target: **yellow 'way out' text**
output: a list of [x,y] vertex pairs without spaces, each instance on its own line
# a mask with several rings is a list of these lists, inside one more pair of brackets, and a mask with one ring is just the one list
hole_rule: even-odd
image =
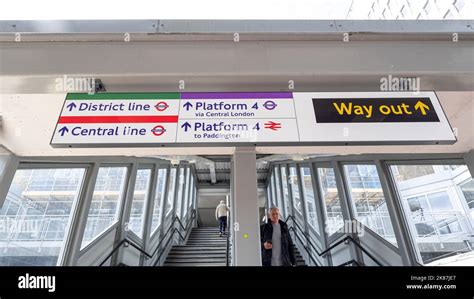
[[[373,105],[354,105],[350,102],[348,103],[333,103],[333,104],[339,115],[353,115],[351,114],[358,115],[363,115],[367,118],[371,118],[374,114],[374,109]],[[408,109],[410,109],[410,105],[403,103],[396,105],[382,105],[378,107],[378,111],[383,115],[388,115],[392,114],[399,115],[410,115],[414,113]],[[422,114],[426,115],[424,109],[430,109],[424,103],[420,103],[427,107],[423,109]],[[418,102],[415,106],[415,110],[418,110]]]

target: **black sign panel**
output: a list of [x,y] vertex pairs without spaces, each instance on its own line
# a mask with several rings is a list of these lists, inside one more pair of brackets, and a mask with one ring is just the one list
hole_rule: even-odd
[[317,123],[374,123],[378,122],[382,123],[399,122],[440,122],[438,116],[429,98],[425,97],[421,98],[340,98],[336,99],[326,98],[313,98],[313,105]]

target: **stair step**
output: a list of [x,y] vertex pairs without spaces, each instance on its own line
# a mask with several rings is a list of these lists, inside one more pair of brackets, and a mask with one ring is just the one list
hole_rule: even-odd
[[203,244],[197,243],[190,243],[192,244],[188,244],[188,246],[193,247],[210,247],[220,249],[226,249],[226,248],[225,244],[221,245],[215,244],[201,243]]
[[202,241],[217,242],[221,242],[226,243],[227,241],[226,239],[218,238],[191,238],[188,240],[193,241]]
[[200,245],[196,245],[190,246],[188,245],[187,247],[183,247],[183,249],[178,248],[177,250],[198,250],[203,251],[207,250],[212,251],[210,250],[219,251],[225,251],[227,247],[223,246],[218,246]]
[[217,237],[195,237],[191,236],[187,239],[189,240],[193,240],[210,241],[221,241],[226,242],[227,240],[227,238]]
[[207,255],[205,254],[214,255],[224,255],[225,257],[226,252],[224,251],[170,251],[170,253],[168,254],[175,255]]
[[199,247],[208,247],[221,248],[225,249],[226,248],[225,244],[217,244],[201,243],[188,243],[188,246]]
[[306,266],[305,262],[303,261],[297,261],[296,264],[298,266]]
[[219,237],[219,235],[215,236],[196,236],[190,235],[189,238],[192,239],[205,239],[220,240],[224,240],[224,241],[228,239],[225,237]]
[[207,262],[205,263],[216,262],[224,262],[225,264],[225,258],[194,258],[189,259],[173,258],[169,258],[165,261],[168,263],[170,262],[177,263],[201,263]]
[[216,235],[205,236],[199,235],[190,235],[189,238],[193,238],[206,239],[219,239],[224,240],[228,239],[224,236],[219,236],[218,234]]
[[183,267],[190,267],[203,266],[207,267],[214,266],[226,266],[226,264],[225,262],[213,263],[195,263],[191,262],[187,263],[169,263],[165,262],[164,265],[164,266]]
[[[188,235],[193,236],[211,237],[219,237],[221,234],[218,232],[214,232],[216,233],[191,233]],[[222,236],[226,236],[228,235],[224,235]]]
[[185,245],[181,245],[173,246],[170,251],[164,264],[164,266],[226,266],[227,242],[227,236],[221,236],[217,227],[203,227],[199,228],[193,228],[189,236]]
[[191,246],[194,244],[195,245],[200,245],[217,246],[226,246],[226,243],[220,242],[211,242],[190,241],[185,244]]
[[168,258],[175,259],[179,259],[177,258],[184,259],[193,259],[208,258],[212,258],[225,259],[226,256],[225,252],[224,254],[189,254],[183,253],[185,254],[172,254],[168,255]]
[[170,254],[225,254],[226,251],[224,250],[172,250],[171,249]]
[[225,254],[226,251],[224,250],[171,250],[170,253],[175,253],[180,254],[184,253],[197,254],[206,254],[204,253],[213,254]]
[[224,240],[225,241],[215,240],[189,240],[188,239],[187,244],[195,242],[193,243],[201,243],[218,244],[224,244],[228,243]]
[[225,251],[226,248],[221,246],[178,246],[173,246],[172,250],[178,250],[182,251],[183,250],[200,250],[198,251],[208,250],[213,251],[211,250],[218,251]]
[[224,241],[212,240],[188,240],[186,244],[195,243],[204,243],[213,244],[217,244],[222,245],[220,244],[224,244],[228,243]]
[[188,237],[191,238],[208,239],[220,239],[225,240],[228,238],[225,236],[220,236],[219,234],[206,236],[198,235],[192,235],[192,234]]
[[172,251],[168,254],[173,255],[203,255],[207,254],[212,255],[224,255],[225,257],[226,252],[224,251],[215,251],[211,252],[207,251]]
[[[221,249],[225,249],[227,247],[226,244],[218,244],[200,243],[189,243],[185,246],[194,247],[205,247]],[[229,248],[233,247],[229,245]]]

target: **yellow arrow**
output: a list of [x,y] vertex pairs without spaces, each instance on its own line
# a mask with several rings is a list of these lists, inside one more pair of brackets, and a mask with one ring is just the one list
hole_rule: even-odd
[[415,107],[414,105],[415,110],[421,110],[422,115],[426,115],[427,114],[425,110],[430,110],[429,106],[422,102],[423,101],[418,101],[415,105]]

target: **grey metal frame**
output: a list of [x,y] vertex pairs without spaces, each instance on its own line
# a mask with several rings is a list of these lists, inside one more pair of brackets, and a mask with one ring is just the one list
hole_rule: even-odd
[[176,169],[175,188],[174,195],[174,199],[172,211],[172,217],[177,216],[179,217],[179,215],[176,210],[177,210],[177,206],[178,198],[180,183],[180,169],[182,168],[182,164],[180,164],[175,167]]
[[6,162],[3,172],[0,177],[0,207],[4,206],[3,205],[14,177],[16,170],[19,166],[19,160],[15,155],[11,154],[9,156],[8,154],[8,159]]
[[[309,208],[308,210],[308,204],[306,200],[306,198],[304,198],[305,202],[305,213],[304,218],[303,218],[305,222],[308,222],[308,233],[313,234],[318,240],[320,236],[320,231],[318,231],[310,225],[309,226],[308,215]],[[312,176],[313,171],[312,169],[312,165],[305,163],[299,163],[298,166],[298,171],[300,175],[300,179],[302,179],[301,172],[300,168],[307,167],[310,171],[310,175]],[[319,228],[321,228],[321,226],[319,226],[319,219],[320,219],[318,210],[317,209],[317,201],[318,199],[314,193],[314,187],[313,189],[313,194],[315,202],[315,206],[317,215],[316,214]],[[301,181],[301,188],[304,188],[303,181]],[[311,177],[312,183],[312,186],[314,186],[313,181],[313,177]],[[304,192],[302,189],[302,193]],[[322,244],[318,244],[316,245],[320,245]]]
[[292,212],[292,216],[296,214],[295,206],[294,208],[293,191],[291,185],[289,181],[289,165],[284,163],[286,176],[287,183],[289,200],[290,208]]
[[87,33],[91,34],[96,33],[160,33],[173,34],[206,33],[210,34],[223,33],[283,33],[338,34],[342,32],[400,33],[409,34],[438,33],[472,33],[473,20],[337,20],[179,20],[157,19],[148,19],[146,20],[63,20],[57,21],[27,20],[16,20],[0,21],[0,33],[7,33],[26,32],[31,34],[48,33],[65,33],[72,34]]
[[[235,244],[236,235],[237,233],[236,227],[234,224],[236,223],[235,219],[236,219],[235,215],[236,213],[234,205],[233,207],[234,197],[234,193],[235,189],[234,180],[231,179],[230,182],[229,191],[230,213],[230,221],[229,226],[230,240],[231,244]],[[231,159],[230,164],[230,178],[233,178],[235,170],[234,169],[234,159]],[[235,256],[235,252],[236,250],[235,246],[232,246],[230,256],[233,257]],[[235,266],[235,259],[231,258],[230,266]],[[270,180],[267,180],[267,186],[269,181]]]
[[185,199],[183,203],[184,205],[183,214],[183,218],[184,220],[188,217],[189,213],[189,202],[191,199],[191,181],[193,178],[192,170],[190,165],[187,165],[187,169],[185,181],[185,186],[184,199]]
[[[315,166],[313,162],[310,166],[310,172],[312,181],[316,212],[318,216],[317,220],[318,222],[319,229],[320,243],[322,248],[329,248],[328,236],[326,230],[326,216],[324,203],[320,192],[319,183],[319,177],[317,172],[317,168]],[[332,265],[332,261],[330,257],[330,253],[324,257],[326,262],[326,265],[330,266]]]
[[471,174],[474,174],[474,149],[469,152],[464,154],[463,157],[464,160],[467,165],[468,169],[469,169]]
[[[125,199],[121,203],[119,208],[119,212],[118,227],[119,228],[116,232],[114,247],[123,239],[128,236],[128,231],[125,229],[129,220],[133,198],[134,189],[135,185],[138,166],[137,163],[135,163],[128,167],[127,174],[128,178],[126,182],[125,191]],[[123,259],[124,251],[123,247],[115,253],[112,257],[112,264],[115,265],[119,263],[119,261]]]
[[379,159],[375,161],[379,178],[381,183],[387,207],[397,242],[397,246],[399,250],[399,253],[402,259],[403,265],[408,266],[416,264],[416,252],[411,245],[410,235],[411,235],[409,228],[404,216],[400,200],[397,200],[396,188],[391,180],[386,164],[382,163]]
[[[164,166],[159,164],[157,165],[156,166],[156,182],[154,186],[154,194],[153,192],[154,198],[153,196],[152,215],[153,215],[154,204],[155,202],[156,197],[156,193],[159,181],[159,171],[163,169],[166,171],[164,185],[165,183],[165,194],[163,194],[163,199],[160,203],[160,207],[158,208],[162,208],[163,204],[166,200],[165,196],[167,192],[167,186],[169,177],[168,174],[167,167],[162,167]],[[160,237],[160,234],[162,223],[160,222],[162,218],[163,214],[162,210],[161,210],[158,222],[158,225],[151,233],[150,239],[153,241]],[[153,222],[153,218],[151,218],[151,223]]]
[[[153,197],[154,187],[156,183],[156,179],[155,174],[158,168],[158,164],[139,164],[137,171],[141,169],[150,169],[151,173],[150,180],[147,192],[147,197],[145,198],[144,211],[144,218],[142,222],[142,235],[137,237],[140,239],[138,243],[142,244],[143,248],[147,248],[147,245],[150,239],[149,232],[149,228],[151,225],[151,216],[153,204]],[[145,265],[145,256],[141,253],[139,261],[139,265]],[[135,236],[134,232],[130,232],[130,236]],[[133,192],[132,194],[132,205],[133,203]],[[129,217],[127,221],[131,221]]]
[[[99,169],[105,167],[123,167],[127,169],[124,186],[122,197],[119,200],[118,213],[118,220],[110,226],[114,226],[123,227],[124,223],[123,215],[122,215],[125,208],[125,204],[129,199],[130,193],[129,195],[130,184],[129,186],[130,180],[135,181],[136,172],[132,174],[131,168],[137,163],[115,163],[105,162],[99,164]],[[107,229],[103,232],[102,232],[91,240],[92,241],[105,233],[108,229]],[[133,197],[133,191],[131,195]],[[92,196],[90,200],[92,202]]]
[[[302,225],[306,236],[309,236],[310,227],[308,219],[308,215],[307,210],[308,212],[307,204],[305,196],[303,189],[304,188],[301,173],[301,169],[300,169],[302,165],[300,163],[296,163],[295,168],[296,166],[296,172],[298,180],[299,195],[300,199],[302,202],[302,221],[303,221]],[[306,245],[305,243],[306,248],[311,248],[310,246],[309,239],[306,239]],[[298,234],[297,230],[294,234]]]
[[[60,168],[83,167],[87,168],[81,192],[74,208],[69,229],[58,264],[65,265],[76,265],[79,258],[83,253],[93,248],[102,238],[113,230],[122,227],[129,217],[129,208],[133,198],[134,181],[136,180],[136,170],[143,164],[153,164],[150,186],[149,198],[146,203],[146,210],[143,233],[143,240],[144,248],[148,248],[152,239],[150,235],[151,217],[153,209],[156,187],[159,169],[164,167],[168,168],[166,180],[165,197],[160,206],[162,210],[160,222],[166,221],[163,209],[169,190],[170,178],[170,167],[168,161],[152,158],[118,157],[17,157],[13,155],[11,159],[7,164],[0,186],[4,194],[0,194],[1,206],[17,169],[34,168]],[[469,169],[473,169],[474,160],[472,151],[468,153],[450,154],[373,154],[355,155],[315,158],[303,162],[287,161],[272,163],[270,169],[274,171],[273,165],[277,165],[280,173],[276,175],[275,185],[282,182],[281,167],[285,166],[286,175],[289,179],[289,167],[296,167],[300,197],[303,202],[303,209],[302,218],[308,231],[307,217],[306,212],[307,208],[302,187],[300,165],[309,165],[312,175],[313,188],[318,216],[318,224],[325,223],[324,206],[319,191],[319,180],[316,168],[321,165],[329,165],[334,169],[337,187],[343,215],[345,220],[356,219],[351,203],[347,183],[345,179],[343,165],[347,163],[353,164],[364,163],[375,164],[387,203],[392,223],[396,232],[399,253],[402,258],[404,265],[418,265],[416,251],[414,242],[410,235],[398,192],[390,171],[389,166],[398,165],[467,164]],[[99,168],[107,166],[129,166],[126,179],[128,183],[121,202],[119,221],[113,225],[81,250],[81,245]],[[325,227],[320,225],[320,233],[323,244],[326,237],[328,245],[338,238],[337,233],[327,237],[321,229]],[[176,203],[178,199],[179,176],[176,181],[172,215],[176,215]],[[294,207],[293,188],[292,184],[288,184],[289,200],[294,216],[296,212]],[[351,245],[351,255],[357,262],[362,262],[362,255]],[[181,163],[177,169],[189,166],[190,178],[196,180],[196,176],[192,165]],[[189,194],[192,205],[196,206],[198,187],[196,183],[196,195]],[[123,237],[123,233],[116,233],[115,243]],[[182,187],[184,192],[187,183],[185,179]],[[145,264],[142,256],[139,264]],[[387,240],[379,239],[389,245]],[[183,203],[181,209],[186,209],[190,206],[183,207]],[[266,186],[268,189],[269,178]],[[119,256],[116,261],[120,260]]]
[[280,214],[281,214],[283,219],[284,219],[289,215],[285,215],[287,214],[286,207],[286,203],[285,203],[283,187],[281,172],[280,167],[282,166],[278,165],[276,165],[275,164],[274,169],[276,168],[276,181],[279,186],[281,187],[279,188],[280,194],[281,203],[280,201],[281,206],[280,209]]
[[[344,172],[342,164],[338,161],[334,161],[333,164],[338,191],[341,202],[341,209],[343,212],[343,216],[345,221],[351,221],[355,219],[355,214],[351,202],[349,193],[349,189],[346,181],[344,178]],[[357,249],[354,244],[350,243],[350,251],[351,259],[361,263],[363,258],[361,253]],[[354,233],[350,236],[358,238]]]
[[[153,170],[151,179],[149,195],[148,196],[149,200],[145,203],[145,211],[146,209],[145,215],[143,233],[143,246],[146,250],[150,250],[151,245],[151,233],[152,217],[154,205],[154,199],[155,195],[156,187],[155,187],[158,181],[159,164],[155,163],[153,166]],[[146,265],[152,261],[147,260],[144,256],[140,256],[140,265]]]
[[167,169],[166,170],[165,189],[163,197],[163,199],[160,204],[160,209],[159,226],[158,233],[157,237],[160,238],[163,236],[165,228],[165,213],[166,213],[165,209],[167,202],[169,190],[170,181],[171,173],[171,169],[170,165],[166,165],[168,166],[163,169]]
[[[144,208],[144,219],[145,217],[146,213],[146,209],[147,203],[151,200],[150,196],[151,192],[151,190],[153,187],[152,183],[153,179],[153,174],[155,170],[155,164],[143,164],[141,163],[137,165],[137,174],[139,170],[150,170],[151,175],[150,176],[150,180],[148,184],[148,189],[146,195]],[[133,231],[129,230],[127,236],[130,237],[135,238],[138,243],[143,243],[144,237],[143,231],[144,233],[145,219],[142,220],[142,234],[140,235],[136,235]],[[133,204],[133,198],[135,190],[136,180],[135,178],[135,183],[133,187],[133,192],[131,196],[132,198],[132,206]],[[130,220],[130,212],[129,214],[126,221],[129,222]],[[130,211],[131,213],[131,208]]]
[[[298,193],[301,201],[303,205],[303,199],[304,200],[301,195],[302,192],[300,184],[300,179],[298,167],[297,163],[296,163],[293,162],[288,164],[288,172],[290,176],[291,174],[290,168],[294,167],[296,171],[296,178],[298,182],[296,185],[298,189]],[[293,190],[293,184],[289,184],[291,185],[292,193],[292,200],[294,215],[297,219],[298,218],[304,219],[304,211],[298,211],[295,206],[294,191],[296,190]]]
[[[178,172],[178,185],[179,189],[177,189],[177,192],[178,196],[181,192],[181,198],[176,198],[181,201],[179,207],[179,211],[176,211],[177,214],[176,214],[181,220],[182,218],[183,212],[182,214],[183,206],[183,202],[184,192],[186,177],[186,164],[184,164],[180,163],[180,166]],[[181,173],[183,175],[182,184],[181,181]]]
[[[174,207],[176,191],[176,184],[178,172],[177,167],[170,165],[169,170],[169,179],[167,183],[168,194],[167,194],[169,198],[170,194],[171,188],[174,188],[173,191],[171,203],[171,207],[168,214],[167,215],[165,210],[164,220],[163,221],[165,225],[168,225],[174,215]],[[171,174],[174,170],[175,172],[175,176],[173,184],[175,186],[171,187]],[[168,201],[168,198],[166,198],[166,201]]]
[[278,189],[280,189],[278,185],[280,183],[278,179],[278,175],[276,172],[274,166],[272,170],[273,182],[274,182],[273,189],[275,195],[275,199],[274,200],[273,205],[279,208],[281,212],[281,204],[278,199],[279,199],[279,193]]
[[[270,173],[269,172],[270,184],[270,206],[269,208],[277,206],[276,190],[275,185],[276,185],[274,173],[274,169],[272,166]],[[273,185],[272,183],[273,180]]]
[[[139,236],[145,249],[151,239],[149,232],[151,221],[151,214],[153,210],[153,200],[157,182],[158,169],[169,166],[169,161],[156,158],[117,157],[101,156],[51,157],[18,157],[13,154],[7,163],[4,174],[0,183],[2,206],[5,198],[17,169],[65,168],[73,168],[77,167],[86,168],[80,194],[74,205],[68,231],[58,259],[58,265],[67,265],[72,266],[77,265],[78,259],[86,252],[93,249],[102,239],[110,234],[113,230],[117,230],[114,240],[115,245],[128,235],[122,228],[129,219],[130,215],[130,208],[133,200],[134,184],[136,180],[136,171],[144,165],[150,166],[152,173],[148,196],[145,207],[146,211],[143,223],[143,236]],[[99,169],[108,166],[118,167],[123,166],[127,167],[126,185],[121,199],[118,213],[119,217],[118,221],[112,225],[84,247],[81,248],[83,236]],[[124,251],[120,250],[113,258],[112,264],[118,264]],[[140,266],[144,263],[144,257],[140,257]],[[130,237],[137,239],[134,234],[130,233]],[[169,180],[169,170],[166,178]],[[167,187],[164,192],[169,192]]]
[[89,211],[100,165],[99,163],[94,163],[86,173],[86,177],[84,181],[83,193],[80,195],[79,200],[73,212],[73,216],[63,251],[63,259],[61,264],[69,266],[76,265],[78,260],[88,216]]
[[279,189],[280,191],[280,196],[281,202],[280,213],[283,219],[286,219],[284,218],[288,217],[286,207],[284,192],[283,183],[283,179],[281,173],[281,165],[276,165],[275,164],[274,169],[276,168],[276,175],[278,183],[280,187]]
[[[306,232],[311,232],[308,228],[306,211],[307,206],[302,189],[300,166],[309,164],[311,172],[314,194],[317,204],[318,222],[323,229],[326,219],[325,208],[319,185],[319,176],[316,170],[320,167],[329,167],[334,169],[336,183],[344,221],[356,220],[353,203],[350,197],[350,190],[348,186],[347,177],[344,173],[344,165],[365,163],[375,165],[386,201],[398,246],[396,247],[366,226],[367,231],[375,238],[386,245],[390,249],[397,253],[401,256],[403,265],[408,266],[419,265],[415,244],[410,232],[405,214],[401,205],[401,200],[389,168],[392,165],[455,165],[466,164],[470,170],[474,169],[474,150],[467,153],[431,154],[372,154],[337,156],[326,156],[309,159],[302,162],[297,162],[290,160],[274,162],[270,165],[273,172],[273,166],[286,167],[287,175],[289,175],[289,167],[296,166],[298,178],[298,187],[300,191],[300,197],[303,202],[303,219]],[[333,243],[341,237],[340,233],[335,233],[329,236],[324,231],[320,228],[321,244],[324,248]],[[350,242],[350,250],[351,258],[363,265],[363,257],[360,251]],[[292,185],[288,184],[293,214],[297,215],[293,202]],[[328,265],[332,264],[331,257],[327,256]],[[357,240],[357,234],[350,235]],[[271,179],[267,178],[267,187]]]

